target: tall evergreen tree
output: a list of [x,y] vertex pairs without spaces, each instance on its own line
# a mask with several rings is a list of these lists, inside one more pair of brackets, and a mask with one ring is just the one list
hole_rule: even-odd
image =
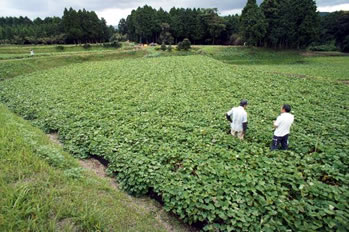
[[293,19],[295,23],[296,27],[296,37],[292,47],[297,48],[305,48],[315,40],[316,40],[319,34],[320,18],[319,14],[317,10],[316,4],[314,0],[292,0],[293,15]]
[[68,11],[65,7],[62,19],[63,28],[65,33],[67,37],[67,42],[70,43],[77,43],[81,42],[82,36],[83,36],[83,32],[81,26],[80,19],[77,12],[73,9],[71,7]]
[[236,14],[237,15],[231,15],[223,17],[224,21],[225,20],[224,24],[226,25],[226,28],[223,35],[223,40],[228,41],[230,41],[230,36],[234,34],[238,34],[239,32],[240,25],[239,24],[240,20],[240,16]]
[[252,45],[257,46],[261,44],[264,37],[266,33],[267,28],[267,24],[265,20],[265,18],[261,10],[258,6],[256,2],[256,0],[248,0],[248,1],[242,12],[242,14],[240,20],[241,32],[242,36],[246,42],[250,45]]
[[261,9],[265,17],[267,25],[267,28],[265,36],[263,40],[263,42],[264,46],[276,48],[279,45],[280,39],[283,33],[282,31],[281,22],[281,4],[284,2],[281,0],[264,0],[262,4],[261,5]]
[[122,34],[127,34],[128,31],[127,26],[126,20],[123,18],[119,21],[118,28],[118,32]]
[[338,18],[336,32],[335,31],[336,41],[336,45],[340,47],[341,51],[345,52],[349,52],[349,12],[342,12],[341,16]]
[[170,45],[174,43],[174,39],[170,32],[170,25],[167,23],[162,23],[161,26],[161,31],[159,39],[159,42],[162,44],[170,44]]
[[221,35],[226,28],[226,25],[223,18],[218,16],[217,9],[206,9],[202,11],[204,12],[203,13],[202,17],[207,29],[208,34],[210,38],[207,40],[211,41],[212,44],[215,44],[216,41]]
[[203,43],[206,32],[205,31],[205,27],[202,22],[202,13],[201,9],[196,9],[194,8],[192,12],[192,21],[193,19],[192,25],[193,29],[191,31],[190,37],[189,37],[194,44]]

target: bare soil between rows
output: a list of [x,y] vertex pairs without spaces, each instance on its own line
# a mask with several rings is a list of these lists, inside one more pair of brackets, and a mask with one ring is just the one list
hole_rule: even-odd
[[340,82],[346,85],[349,85],[349,80],[341,80]]
[[[179,231],[184,232],[198,232],[199,229],[188,225],[182,222],[174,215],[165,211],[162,206],[161,203],[149,197],[134,197],[127,195],[129,202],[129,206],[135,209],[139,208],[139,207],[154,216],[158,223],[164,227],[168,232],[175,232]],[[113,188],[118,191],[122,191],[119,186],[117,182],[112,178],[107,175],[107,166],[96,157],[93,157],[88,159],[80,159],[79,162],[80,166],[89,171],[95,174],[101,178],[108,181]],[[62,146],[64,145],[59,141],[59,137],[57,133],[46,134],[52,143]]]

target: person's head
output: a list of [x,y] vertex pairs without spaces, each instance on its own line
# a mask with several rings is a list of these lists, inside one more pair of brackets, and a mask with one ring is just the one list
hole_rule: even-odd
[[245,100],[241,100],[240,105],[241,106],[245,108],[247,107],[248,103],[248,101],[244,99]]
[[291,106],[287,104],[284,104],[281,108],[281,112],[287,112],[287,113],[291,112]]

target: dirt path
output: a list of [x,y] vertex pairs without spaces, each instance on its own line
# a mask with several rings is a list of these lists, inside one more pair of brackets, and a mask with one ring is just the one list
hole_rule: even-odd
[[340,81],[339,82],[346,85],[349,85],[349,80],[342,80]]
[[[136,210],[140,208],[148,212],[155,217],[159,224],[160,224],[169,232],[197,232],[197,229],[185,224],[173,215],[165,211],[160,203],[154,200],[149,197],[142,197],[138,198],[127,195],[129,200],[129,205]],[[117,182],[106,174],[107,167],[103,165],[100,161],[94,158],[89,158],[91,159],[79,160],[80,165],[84,168],[94,173],[101,178],[107,180],[114,189],[118,191],[121,191]],[[63,146],[63,144],[59,141],[57,132],[52,134],[47,134],[51,142]]]

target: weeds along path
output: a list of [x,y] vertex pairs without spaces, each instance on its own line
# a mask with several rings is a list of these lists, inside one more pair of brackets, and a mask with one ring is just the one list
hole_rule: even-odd
[[[140,207],[145,211],[150,213],[153,217],[154,216],[158,223],[164,227],[168,232],[194,232],[199,230],[184,224],[178,220],[175,216],[166,212],[162,207],[160,203],[148,197],[133,197],[127,194],[128,200],[128,205],[136,210]],[[91,158],[87,159],[83,159],[79,160],[80,166],[92,173],[107,181],[111,187],[118,191],[121,191],[118,184],[115,179],[108,176],[106,170],[107,168],[102,162],[95,158]],[[51,142],[63,147],[63,145],[58,138],[58,134],[55,133],[51,134],[47,134],[47,135]]]

